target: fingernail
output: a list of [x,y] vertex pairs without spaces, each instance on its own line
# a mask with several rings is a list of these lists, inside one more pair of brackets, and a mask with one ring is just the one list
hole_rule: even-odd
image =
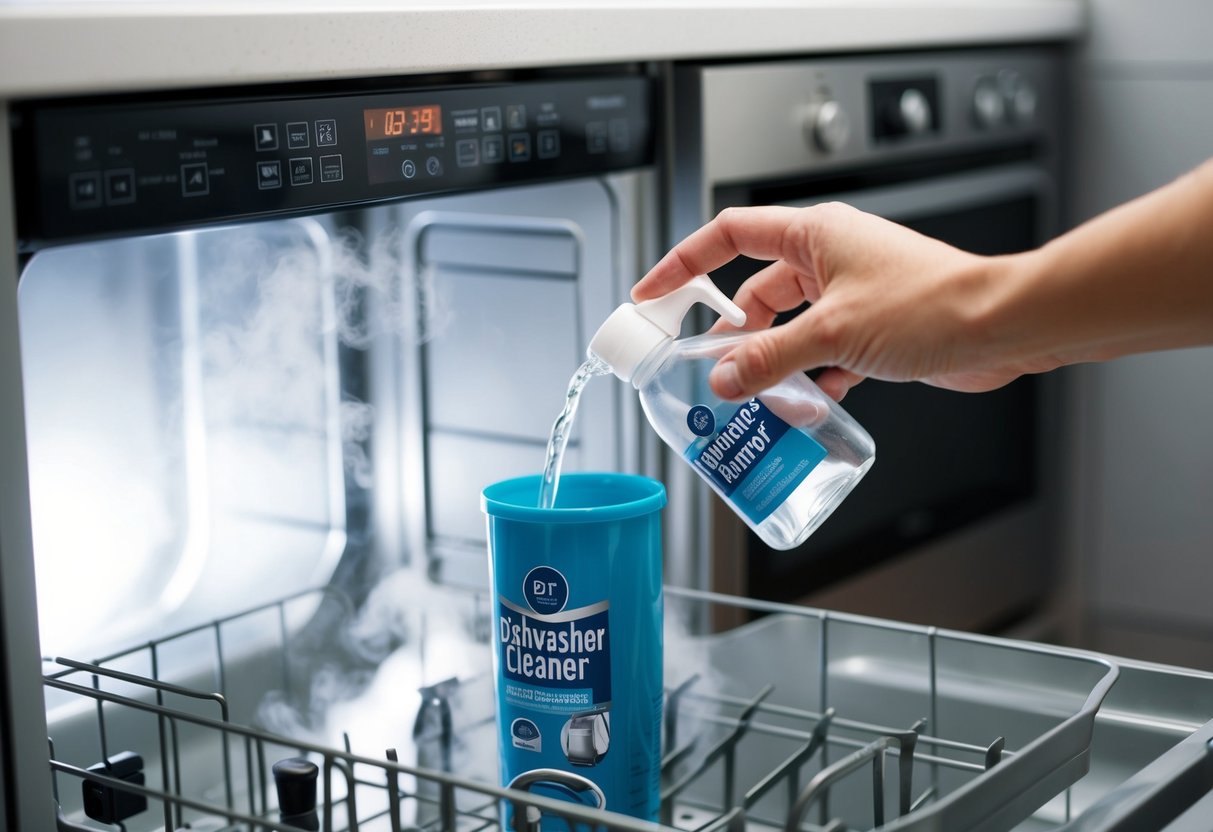
[[709,375],[709,380],[713,388],[718,394],[727,399],[731,399],[740,397],[742,390],[736,363],[732,360],[727,359],[718,363]]

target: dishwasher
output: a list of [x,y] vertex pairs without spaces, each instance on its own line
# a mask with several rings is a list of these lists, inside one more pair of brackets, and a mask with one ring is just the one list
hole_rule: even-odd
[[[611,812],[577,778],[554,772],[502,789],[498,777],[491,652],[493,622],[478,494],[484,484],[537,468],[558,397],[594,329],[659,252],[658,65],[523,72],[20,102],[10,113],[16,226],[18,281],[0,296],[18,343],[0,350],[5,449],[15,435],[30,464],[5,464],[0,520],[29,515],[33,542],[3,551],[5,721],[6,783],[45,783],[45,793],[13,790],[64,830],[490,831],[511,815],[520,829],[687,830],[1128,830],[1197,821],[1213,781],[1213,675],[1058,648],[676,587],[667,588],[660,818],[654,824]],[[587,392],[566,467],[662,474],[656,444],[621,385],[603,382]],[[568,726],[569,756],[590,765],[611,737],[607,714],[583,713]],[[40,640],[41,676],[13,672],[10,658]],[[671,537],[690,536],[684,517],[668,516]]]

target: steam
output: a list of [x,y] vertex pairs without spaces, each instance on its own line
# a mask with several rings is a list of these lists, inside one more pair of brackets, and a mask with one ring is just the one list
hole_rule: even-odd
[[[665,684],[666,692],[673,692],[686,683],[687,694],[680,704],[677,719],[676,747],[684,747],[692,738],[701,737],[695,752],[684,766],[693,765],[703,756],[711,742],[704,742],[702,736],[712,730],[703,717],[719,713],[721,709],[715,702],[720,695],[730,691],[730,676],[714,661],[712,637],[694,634],[691,618],[694,603],[667,597],[663,627]],[[676,749],[666,747],[662,754],[667,754]]]
[[408,234],[399,228],[376,234],[369,242],[357,229],[347,228],[337,233],[332,244],[332,270],[335,286],[338,337],[343,344],[356,349],[367,349],[383,334],[401,336],[411,343],[420,344],[446,329],[453,319],[453,313],[434,286],[432,269],[421,268],[414,276],[411,287],[401,279],[411,266],[406,261]]
[[[445,691],[452,716],[451,768],[463,774],[476,767],[485,779],[495,778],[495,729],[491,722],[495,705],[491,680],[491,656],[482,616],[478,616],[471,594],[434,587],[418,572],[405,568],[387,575],[377,584],[355,616],[320,644],[303,646],[291,660],[311,668],[306,691],[292,699],[291,692],[274,692],[263,700],[255,721],[268,730],[341,748],[347,736],[354,752],[380,758],[388,747],[397,749],[403,762],[436,765],[435,759],[422,759],[424,751],[414,740],[416,721],[422,705],[421,689],[453,679],[460,680]],[[472,766],[476,761],[489,761],[489,768]]]
[[359,488],[368,489],[373,486],[373,474],[371,462],[366,448],[371,436],[374,420],[374,407],[367,403],[348,398],[340,404],[340,421],[345,473]]

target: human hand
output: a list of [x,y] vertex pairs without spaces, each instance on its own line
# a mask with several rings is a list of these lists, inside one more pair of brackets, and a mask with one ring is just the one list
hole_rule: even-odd
[[[1024,373],[1050,369],[1062,362],[1050,357],[1016,358],[1007,340],[992,332],[987,318],[997,300],[998,282],[990,266],[996,259],[969,254],[891,222],[836,202],[806,208],[764,207],[728,209],[677,245],[631,291],[636,302],[664,295],[695,276],[717,268],[740,254],[773,262],[744,282],[733,300],[747,313],[746,329],[764,330],[720,358],[709,379],[716,393],[726,399],[749,398],[794,371],[825,367],[816,384],[837,400],[865,377],[899,381],[918,380],[948,389],[971,391],[996,389]],[[784,326],[770,327],[777,313],[796,308],[806,300],[813,305]],[[714,329],[733,329],[722,321]]]

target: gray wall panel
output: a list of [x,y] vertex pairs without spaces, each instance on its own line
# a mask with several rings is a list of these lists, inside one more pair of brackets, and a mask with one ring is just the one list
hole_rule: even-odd
[[1122,64],[1128,62],[1208,62],[1211,55],[1209,35],[1213,30],[1213,4],[1205,0],[1089,0],[1089,39],[1088,58],[1094,61]]
[[[1200,646],[1213,629],[1213,609],[1206,590],[1213,580],[1213,404],[1213,347],[1145,355],[1075,369],[1086,395],[1077,427],[1083,461],[1075,476],[1074,582],[1067,600],[1082,607],[1086,643],[1099,649],[1155,660],[1213,667],[1213,654]],[[1090,41],[1076,62],[1070,204],[1075,223],[1167,183],[1213,155],[1213,51],[1208,44],[1213,25],[1213,3],[1196,0],[1092,0]]]

